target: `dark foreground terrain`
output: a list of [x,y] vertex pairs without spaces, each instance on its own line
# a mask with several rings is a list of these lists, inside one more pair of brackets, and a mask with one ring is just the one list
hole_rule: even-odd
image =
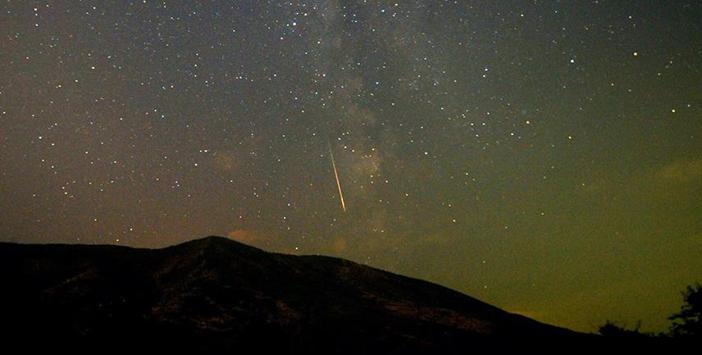
[[167,248],[154,250],[112,246],[0,244],[0,273],[3,287],[0,293],[1,333],[5,341],[33,348],[169,350],[214,352],[220,350],[301,353],[465,353],[487,344],[515,348],[541,342],[552,344],[598,341],[595,336],[580,334],[509,313],[460,293],[428,282],[401,276],[340,259],[321,256],[296,256],[270,253],[220,237],[208,237]]

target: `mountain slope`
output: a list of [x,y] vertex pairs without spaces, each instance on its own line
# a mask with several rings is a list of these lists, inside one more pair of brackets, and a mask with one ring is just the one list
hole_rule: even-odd
[[321,256],[296,256],[270,253],[221,237],[209,237],[162,249],[136,249],[113,246],[0,244],[0,268],[5,290],[0,295],[3,333],[13,340],[39,335],[56,343],[104,344],[128,348],[137,342],[143,347],[201,350],[253,349],[273,351],[350,353],[369,352],[403,353],[437,351],[464,351],[477,341],[488,339],[509,339],[514,343],[529,338],[551,336],[578,337],[582,335],[506,312],[460,293],[434,284],[397,275],[341,259]]

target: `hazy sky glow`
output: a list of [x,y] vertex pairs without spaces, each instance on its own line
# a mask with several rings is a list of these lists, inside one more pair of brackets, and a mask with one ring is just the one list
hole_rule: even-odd
[[[685,285],[702,280],[702,6],[698,1],[483,1],[250,1],[3,1],[0,5],[0,240],[31,243],[104,243],[146,247],[164,246],[211,234],[223,235],[270,250],[334,255],[445,285],[509,310],[562,326],[592,332],[608,318],[630,326],[642,319],[642,330],[664,330],[667,316],[678,309]],[[328,147],[333,151],[346,206],[343,212]]]

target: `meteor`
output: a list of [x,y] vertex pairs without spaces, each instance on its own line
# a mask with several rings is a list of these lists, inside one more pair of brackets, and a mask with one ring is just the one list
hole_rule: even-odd
[[333,153],[330,142],[328,140],[328,144],[331,161],[334,172],[335,177],[339,195],[340,199],[340,201],[343,212],[346,212],[346,208],[342,190],[340,183],[339,176],[337,170]]

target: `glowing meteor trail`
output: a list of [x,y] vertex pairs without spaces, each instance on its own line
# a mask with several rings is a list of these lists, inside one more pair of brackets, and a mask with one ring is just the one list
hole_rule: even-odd
[[337,170],[333,153],[331,146],[332,145],[328,142],[330,156],[335,177],[340,199],[341,205],[343,211],[346,212],[346,208],[342,190],[340,183],[339,176]]

